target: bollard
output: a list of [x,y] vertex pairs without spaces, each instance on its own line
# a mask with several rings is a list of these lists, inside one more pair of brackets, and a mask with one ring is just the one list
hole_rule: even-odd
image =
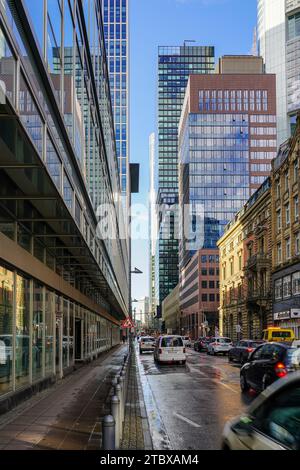
[[120,445],[120,426],[119,422],[120,418],[120,402],[119,398],[115,395],[111,398],[111,412],[113,417],[115,421],[115,449],[119,449]]
[[102,449],[105,450],[115,450],[115,421],[112,415],[106,415],[103,420],[102,425]]
[[122,398],[121,388],[120,384],[117,384],[115,387],[115,394],[118,398],[120,403],[119,408],[119,431],[120,441],[122,438],[123,425],[122,421],[121,416],[122,418],[122,405],[123,407]]
[[121,410],[121,416],[120,418],[122,423],[124,422],[125,412],[125,402],[124,393],[125,385],[123,376],[122,375],[119,379],[119,384],[121,388],[121,405],[122,403]]

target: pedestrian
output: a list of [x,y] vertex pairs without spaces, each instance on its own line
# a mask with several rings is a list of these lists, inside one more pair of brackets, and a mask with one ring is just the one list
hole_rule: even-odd
[[123,344],[125,344],[126,338],[126,337],[124,334],[122,337]]

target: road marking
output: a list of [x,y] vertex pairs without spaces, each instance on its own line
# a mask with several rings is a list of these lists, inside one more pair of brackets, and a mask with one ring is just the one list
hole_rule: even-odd
[[202,426],[194,422],[183,416],[179,414],[174,412],[173,415],[180,419],[197,428],[203,427]]
[[217,384],[223,385],[226,389],[227,388],[235,393],[240,393],[228,385],[220,381],[212,380]]

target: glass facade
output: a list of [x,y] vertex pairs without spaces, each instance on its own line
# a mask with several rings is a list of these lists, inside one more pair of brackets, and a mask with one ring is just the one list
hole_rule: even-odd
[[[157,184],[158,190],[158,203],[170,206],[178,203],[178,127],[188,79],[190,74],[201,74],[214,73],[214,47],[190,46],[185,45],[177,47],[159,47],[158,52],[158,180]],[[178,226],[177,214],[170,211],[167,224],[160,219],[158,256],[156,260],[156,268],[159,288],[157,292],[160,304],[178,283],[178,240],[174,233],[174,227]]]
[[129,190],[128,186],[129,144],[129,80],[128,76],[129,70],[129,33],[128,28],[129,0],[102,0],[103,10],[104,31],[110,79],[110,85],[114,117],[118,162],[121,188],[123,195],[127,195]]
[[94,0],[77,1],[61,0],[47,0],[16,2],[0,0],[0,79],[5,85],[2,89],[0,140],[0,178],[1,194],[0,219],[0,397],[54,375],[63,376],[65,370],[78,360],[92,357],[118,343],[120,332],[118,322],[126,316],[128,311],[129,274],[127,249],[118,234],[113,240],[99,238],[97,209],[99,204],[111,204],[116,230],[122,229],[123,217],[119,212],[121,196],[107,65],[102,21],[101,2]]

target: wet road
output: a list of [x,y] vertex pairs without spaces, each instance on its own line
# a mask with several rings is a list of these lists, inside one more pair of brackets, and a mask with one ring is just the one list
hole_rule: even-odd
[[187,349],[187,366],[167,365],[157,365],[154,361],[152,353],[145,353],[139,357],[138,362],[152,437],[155,449],[197,450],[212,449],[220,449],[222,432],[226,421],[242,413],[255,397],[249,395],[241,395],[239,381],[239,365],[228,364],[228,357],[218,356],[210,356]]

